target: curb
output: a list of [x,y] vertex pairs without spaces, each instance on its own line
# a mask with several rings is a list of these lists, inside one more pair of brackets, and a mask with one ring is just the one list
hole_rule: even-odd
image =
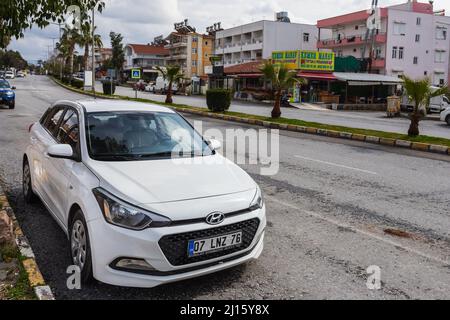
[[[381,138],[367,135],[350,133],[339,131],[294,125],[281,124],[279,123],[235,116],[226,115],[221,113],[212,113],[208,110],[206,111],[191,109],[181,106],[167,106],[180,112],[228,121],[261,126],[267,128],[283,130],[295,132],[299,132],[341,139],[352,140],[374,144],[378,144],[396,148],[410,149],[424,152],[441,154],[446,155],[450,155],[450,147],[409,141],[397,139]],[[71,91],[78,93],[92,96],[93,93],[83,92],[58,82],[52,78],[55,83]],[[98,96],[99,98],[112,99],[116,99],[118,98]]]
[[21,262],[28,276],[29,283],[33,290],[38,300],[55,300],[54,296],[50,288],[46,283],[37,265],[34,253],[27,239],[19,225],[14,213],[1,187],[0,188],[0,199],[3,204],[1,211],[5,211],[10,218],[15,242],[21,254],[25,258]]

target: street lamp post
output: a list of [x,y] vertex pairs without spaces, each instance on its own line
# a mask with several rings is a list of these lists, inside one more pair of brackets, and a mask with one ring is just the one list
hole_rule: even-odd
[[92,10],[92,91],[95,99],[96,96],[95,89],[95,5]]
[[[58,25],[59,29],[59,43],[61,46],[62,32],[62,26],[61,28],[62,23],[49,22],[51,23],[49,24]],[[63,74],[63,69],[64,59],[62,56],[60,66],[60,80],[62,80]]]

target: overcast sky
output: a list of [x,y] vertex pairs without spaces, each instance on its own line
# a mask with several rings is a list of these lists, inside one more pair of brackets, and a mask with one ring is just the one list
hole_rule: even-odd
[[[317,20],[358,10],[369,9],[372,0],[261,0],[255,1],[233,0],[105,0],[106,7],[103,13],[97,15],[96,20],[98,31],[102,36],[105,47],[109,46],[109,31],[122,33],[125,43],[150,43],[154,37],[162,34],[166,35],[173,30],[173,23],[188,18],[192,26],[196,27],[198,32],[204,32],[206,27],[216,22],[222,22],[222,26],[226,28],[263,19],[273,19],[276,11],[287,11],[292,22],[307,23],[315,24]],[[25,58],[32,62],[47,57],[48,46],[53,46],[53,37],[56,42],[59,35],[57,26],[50,26],[44,29],[33,28],[25,33],[25,38],[13,41],[9,48],[20,51]],[[450,13],[450,0],[435,0],[435,9],[446,9],[448,16]],[[404,2],[408,0],[379,0],[380,6],[386,6]]]

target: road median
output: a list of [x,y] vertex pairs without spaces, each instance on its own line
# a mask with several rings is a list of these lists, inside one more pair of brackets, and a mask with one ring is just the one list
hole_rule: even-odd
[[[352,140],[374,144],[379,144],[392,147],[406,148],[419,151],[450,155],[450,139],[437,137],[425,136],[410,137],[407,135],[397,133],[340,126],[330,125],[294,119],[282,118],[274,119],[267,117],[243,113],[231,112],[214,113],[206,109],[192,106],[177,104],[167,104],[149,99],[139,98],[134,98],[119,95],[109,96],[98,92],[95,96],[99,98],[112,99],[118,99],[148,103],[166,106],[180,112],[228,121],[256,125],[268,128],[318,135],[334,138]],[[90,96],[94,96],[93,93],[72,87],[62,83],[58,79],[52,78],[55,83],[71,91]]]

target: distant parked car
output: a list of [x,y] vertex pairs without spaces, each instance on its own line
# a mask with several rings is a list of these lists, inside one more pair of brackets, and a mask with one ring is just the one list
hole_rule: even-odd
[[141,91],[145,91],[147,84],[144,80],[140,80],[134,84],[133,88],[136,90]]
[[25,78],[26,77],[26,73],[22,71],[21,71],[17,72],[17,73],[16,77],[19,78]]
[[0,79],[0,105],[7,105],[10,109],[14,109],[15,107],[15,92],[12,90],[15,90],[15,87],[11,87],[8,81],[4,80],[5,79]]
[[[164,77],[161,76],[156,79],[156,83],[150,85],[145,88],[145,91],[156,93],[166,94],[169,86],[169,81],[165,80]],[[172,85],[172,93],[175,94],[178,92],[178,86],[175,82]]]
[[5,75],[5,79],[14,79],[15,77],[14,72],[10,71],[6,71]]
[[441,121],[442,121],[446,122],[450,127],[450,107],[448,108],[442,112],[440,117]]

